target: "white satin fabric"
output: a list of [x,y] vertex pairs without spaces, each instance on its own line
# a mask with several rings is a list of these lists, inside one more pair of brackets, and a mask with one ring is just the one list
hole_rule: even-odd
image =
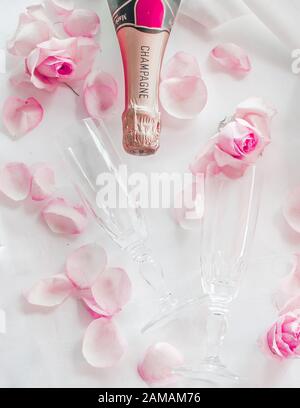
[[[246,14],[253,13],[268,29],[272,31],[275,36],[289,49],[300,48],[300,4],[299,0],[208,0],[184,0],[182,5],[181,12],[199,23],[205,28],[212,29],[228,21]],[[281,19],[284,11],[285,18]]]

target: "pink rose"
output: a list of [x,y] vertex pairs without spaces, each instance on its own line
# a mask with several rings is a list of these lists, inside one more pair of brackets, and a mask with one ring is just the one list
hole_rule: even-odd
[[233,119],[228,123],[211,139],[209,145],[205,147],[205,151],[200,153],[190,167],[193,174],[205,173],[208,171],[213,174],[223,173],[232,178],[241,177],[250,165],[254,164],[270,141],[270,129],[271,119],[274,114],[274,110],[266,105],[258,98],[252,98],[239,105]]
[[277,321],[270,329],[263,340],[263,346],[266,348],[267,352],[271,352],[272,355],[278,357],[282,359],[285,358],[300,357],[300,309],[287,313],[279,317]]
[[59,39],[54,38],[38,45],[29,55],[26,59],[26,68],[33,84],[36,88],[52,91],[61,83],[85,79],[91,70],[99,47],[93,39],[81,37],[77,38]]

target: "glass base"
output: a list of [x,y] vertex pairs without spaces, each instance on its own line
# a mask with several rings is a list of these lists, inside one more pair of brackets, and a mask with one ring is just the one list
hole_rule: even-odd
[[208,296],[204,295],[197,298],[190,299],[180,302],[170,297],[170,299],[166,299],[162,302],[161,309],[151,320],[144,325],[141,329],[142,334],[143,334],[153,329],[154,330],[167,324],[171,321],[175,319],[184,309],[197,304],[204,304],[208,302]]
[[229,370],[223,365],[219,359],[209,358],[202,361],[199,366],[195,369],[189,368],[182,368],[176,369],[175,373],[184,379],[189,380],[191,385],[196,382],[197,383],[201,383],[205,386],[209,386],[215,388],[227,388],[236,387],[239,383],[239,377],[235,374]]

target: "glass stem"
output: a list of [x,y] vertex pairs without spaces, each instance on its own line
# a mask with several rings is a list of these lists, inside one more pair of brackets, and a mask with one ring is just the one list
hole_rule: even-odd
[[162,304],[171,302],[172,295],[170,291],[166,288],[163,270],[161,265],[153,258],[151,252],[147,247],[144,242],[138,242],[128,247],[127,250],[130,254],[134,262],[138,264],[140,272],[147,284],[151,287]]
[[209,312],[207,324],[207,347],[206,356],[205,360],[210,364],[219,365],[221,364],[220,355],[220,351],[223,345],[223,343],[227,330],[227,319],[228,309],[226,304],[211,301],[209,308]]

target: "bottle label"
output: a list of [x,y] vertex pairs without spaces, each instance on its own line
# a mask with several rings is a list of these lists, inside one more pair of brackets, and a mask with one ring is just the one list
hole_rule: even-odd
[[160,32],[165,31],[170,32],[180,5],[181,0],[108,0],[108,2],[112,15],[116,31],[124,27],[129,26],[137,28],[142,31],[147,32],[154,32],[152,31]]

